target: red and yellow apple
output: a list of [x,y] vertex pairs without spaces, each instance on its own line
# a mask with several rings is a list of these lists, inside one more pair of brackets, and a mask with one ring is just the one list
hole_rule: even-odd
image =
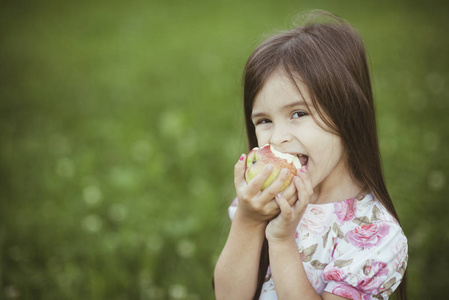
[[247,182],[249,183],[267,164],[271,164],[273,166],[273,170],[271,174],[264,183],[261,190],[265,189],[268,186],[277,178],[282,169],[286,168],[290,171],[289,175],[281,189],[282,192],[292,181],[297,172],[301,167],[300,159],[296,156],[288,153],[283,153],[274,149],[272,145],[268,144],[260,148],[256,147],[249,152],[247,156],[245,176]]

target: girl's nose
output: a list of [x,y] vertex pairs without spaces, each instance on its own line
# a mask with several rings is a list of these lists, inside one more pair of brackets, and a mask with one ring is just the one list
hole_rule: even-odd
[[292,141],[292,135],[289,130],[288,126],[274,126],[272,134],[270,140],[270,144],[279,145]]

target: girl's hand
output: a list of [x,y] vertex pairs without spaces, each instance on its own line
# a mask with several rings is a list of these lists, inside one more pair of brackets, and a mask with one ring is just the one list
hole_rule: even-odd
[[[272,165],[266,165],[261,172],[248,183],[245,181],[246,159],[246,155],[242,155],[235,166],[234,173],[234,182],[239,203],[236,214],[248,220],[252,220],[259,224],[261,223],[265,223],[279,214],[280,210],[278,203],[274,198],[280,191],[289,173],[288,169],[283,169],[273,183],[271,184],[262,191],[261,190],[264,183],[272,173],[273,169]],[[293,187],[290,187],[290,194]],[[293,194],[290,198],[294,197]]]
[[270,221],[266,229],[266,236],[269,242],[277,242],[290,241],[291,239],[295,239],[296,229],[309,202],[309,198],[313,193],[313,189],[310,180],[308,172],[306,168],[302,168],[298,174],[293,180],[293,182],[297,190],[297,194],[298,200],[291,206],[285,197],[281,194],[277,194],[275,199],[280,208],[281,212],[277,217]]
[[298,195],[296,187],[293,181],[293,179],[289,186],[284,189],[281,193],[284,198],[286,199],[290,206],[292,206],[298,199]]

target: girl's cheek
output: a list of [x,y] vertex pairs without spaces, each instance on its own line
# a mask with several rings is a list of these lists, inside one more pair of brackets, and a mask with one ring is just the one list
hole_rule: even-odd
[[266,134],[259,133],[258,134],[256,130],[256,137],[258,142],[258,146],[260,147],[264,147],[263,146],[269,143],[269,139],[267,138]]

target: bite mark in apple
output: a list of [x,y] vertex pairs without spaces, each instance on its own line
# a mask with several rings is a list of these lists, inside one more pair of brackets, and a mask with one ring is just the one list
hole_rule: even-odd
[[286,168],[290,171],[287,179],[281,189],[282,192],[292,181],[301,167],[307,163],[307,156],[298,156],[291,154],[277,151],[272,145],[268,144],[260,148],[256,147],[247,154],[247,164],[245,174],[246,181],[249,183],[267,164],[271,164],[273,167],[272,173],[264,183],[261,190],[263,190],[271,184],[278,176],[282,169]]

